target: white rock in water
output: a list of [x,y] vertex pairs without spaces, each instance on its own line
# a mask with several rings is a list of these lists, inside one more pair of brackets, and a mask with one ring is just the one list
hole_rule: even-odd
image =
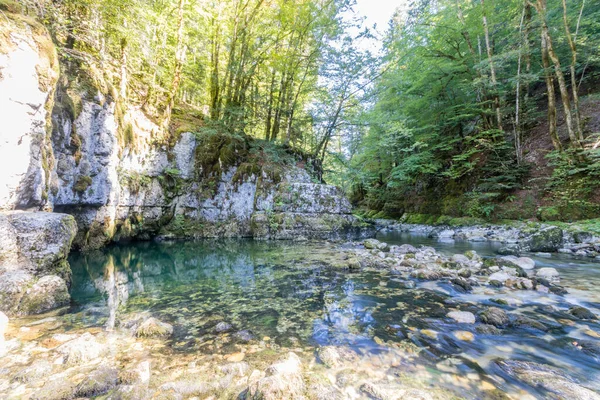
[[447,317],[452,319],[459,323],[474,324],[476,319],[473,313],[464,311],[452,311],[447,314]]
[[504,271],[500,271],[500,272],[493,273],[493,274],[489,276],[488,283],[497,282],[503,285],[506,281],[514,277]]
[[100,357],[106,350],[103,345],[98,342],[94,336],[89,333],[86,333],[78,338],[77,338],[62,345],[56,349],[58,353],[62,355],[67,364],[71,365],[85,363],[92,361]]
[[505,256],[502,259],[513,263],[525,270],[530,270],[535,268],[535,261],[532,259],[527,257]]
[[555,268],[551,268],[547,267],[546,268],[542,268],[537,271],[536,276],[536,277],[548,280],[549,281],[558,281],[560,277],[560,276],[558,272]]
[[437,235],[438,238],[450,238],[454,237],[456,231],[452,230],[447,229],[449,230],[444,230],[440,231]]
[[469,258],[464,255],[460,254],[456,254],[452,256],[452,261],[462,264],[467,264],[470,262]]

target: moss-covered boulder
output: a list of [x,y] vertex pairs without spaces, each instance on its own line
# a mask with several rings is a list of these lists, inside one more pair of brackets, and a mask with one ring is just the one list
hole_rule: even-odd
[[67,259],[77,228],[74,218],[68,215],[55,213],[8,212],[0,214],[0,310],[10,315],[24,315],[41,313],[66,304],[71,300],[67,289],[71,279],[71,272]]
[[549,226],[550,227],[545,227],[531,234],[526,241],[526,245],[531,252],[555,252],[563,245],[563,231],[559,227]]

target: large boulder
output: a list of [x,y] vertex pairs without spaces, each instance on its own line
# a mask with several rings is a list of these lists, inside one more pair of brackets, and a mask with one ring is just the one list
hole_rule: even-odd
[[528,247],[531,252],[555,252],[562,247],[563,241],[563,233],[562,229],[552,226],[545,227],[531,234],[526,241],[526,247]]
[[41,313],[66,304],[71,300],[67,289],[71,279],[71,272],[67,259],[69,251],[77,230],[75,220],[70,215],[41,212],[13,212],[0,213],[0,310],[10,315],[23,315]]

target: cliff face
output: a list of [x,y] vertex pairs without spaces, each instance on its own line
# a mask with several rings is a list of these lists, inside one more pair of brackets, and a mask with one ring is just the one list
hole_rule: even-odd
[[0,122],[0,163],[0,210],[19,208],[42,208],[46,202],[48,195],[49,172],[52,167],[53,159],[50,137],[51,126],[50,115],[53,106],[54,92],[59,73],[59,66],[55,48],[45,28],[29,18],[3,12],[0,27]]
[[158,236],[176,238],[199,237],[249,237],[283,239],[298,238],[326,238],[360,234],[361,225],[351,214],[350,204],[336,187],[313,183],[303,166],[306,160],[290,152],[250,138],[222,133],[198,134],[186,132],[168,140],[160,140],[158,126],[137,108],[115,101],[109,94],[83,83],[80,76],[70,77],[64,72],[59,76],[55,50],[46,30],[34,22],[12,15],[10,26],[2,28],[3,45],[0,51],[0,110],[4,124],[1,131],[3,168],[0,172],[0,208],[4,210],[27,209],[61,212],[74,216],[79,227],[73,246],[83,249],[99,248],[112,241],[132,238],[147,239]]

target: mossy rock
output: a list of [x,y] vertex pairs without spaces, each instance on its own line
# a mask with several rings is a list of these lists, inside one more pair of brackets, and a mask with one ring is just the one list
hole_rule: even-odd
[[563,240],[563,230],[557,227],[551,226],[539,230],[533,233],[529,238],[527,242],[527,245],[532,252],[555,252],[562,246]]
[[0,0],[0,11],[17,14],[20,14],[23,10],[22,6],[19,2],[12,0]]
[[92,178],[88,176],[82,175],[80,176],[79,176],[73,187],[73,190],[78,193],[83,193],[91,186],[92,182]]

